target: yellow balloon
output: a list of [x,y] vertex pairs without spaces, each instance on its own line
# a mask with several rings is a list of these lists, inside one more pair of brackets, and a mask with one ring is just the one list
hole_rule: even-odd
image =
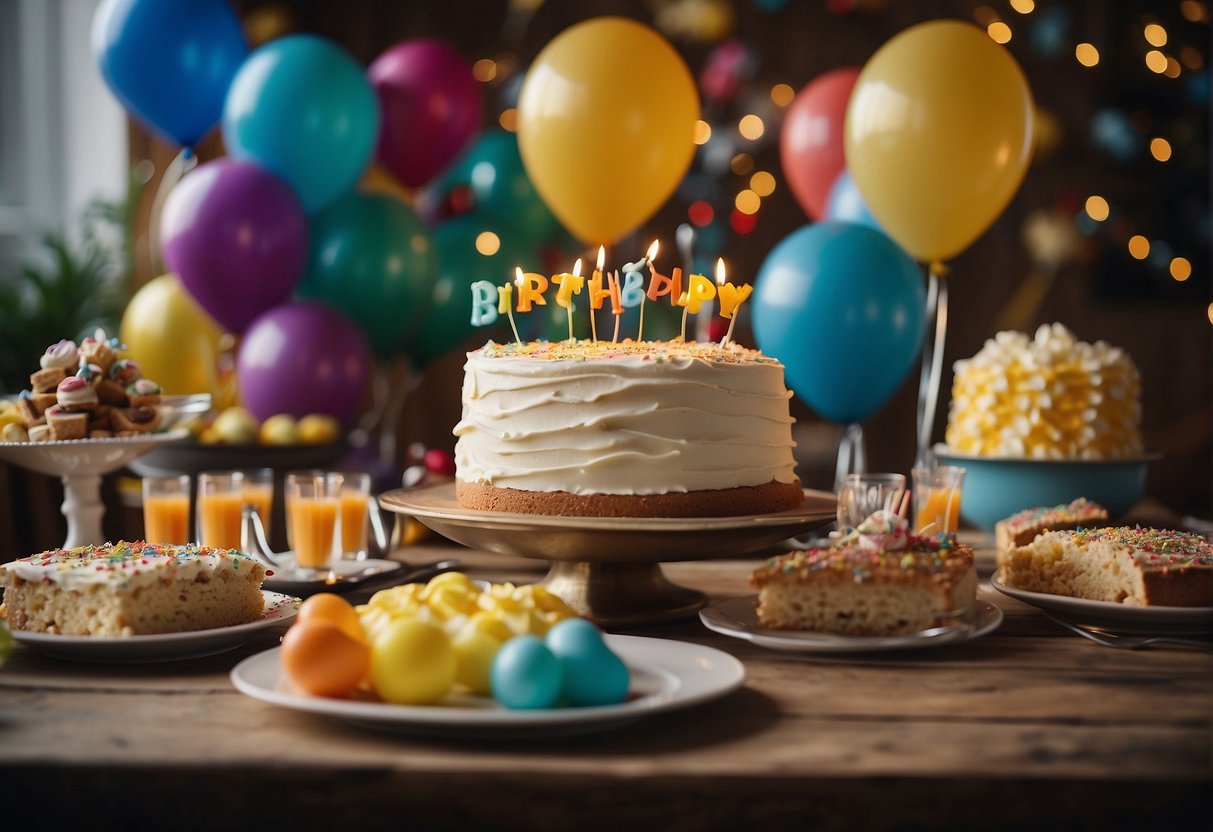
[[368,167],[357,187],[360,193],[381,194],[393,197],[411,206],[413,202],[412,196],[408,190],[386,170],[376,163]]
[[562,32],[539,53],[526,74],[517,105],[519,146],[526,171],[546,204],[568,229],[588,243],[612,243],[653,215],[670,196],[686,172],[694,154],[694,128],[700,112],[695,83],[681,55],[654,30],[635,21],[616,17],[601,17],[582,22]]
[[210,393],[218,407],[232,392],[224,388],[217,367],[223,331],[188,294],[175,274],[165,274],[150,281],[136,292],[126,307],[120,326],[120,339],[127,347],[127,355],[139,364],[144,376],[157,382],[167,395]]
[[870,209],[890,237],[919,260],[946,260],[965,249],[996,219],[1016,192],[1030,161],[1033,139],[1033,99],[1024,74],[1010,54],[979,28],[957,21],[934,21],[908,28],[881,47],[862,69],[849,102],[844,131],[847,167]]

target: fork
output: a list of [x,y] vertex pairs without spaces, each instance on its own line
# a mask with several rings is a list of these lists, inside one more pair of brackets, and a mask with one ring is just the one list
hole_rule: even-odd
[[1201,640],[1159,636],[1138,637],[1122,635],[1084,627],[1059,618],[1045,611],[1045,616],[1055,623],[1100,645],[1121,649],[1137,650],[1156,645],[1168,645],[1194,648],[1213,653],[1213,642]]

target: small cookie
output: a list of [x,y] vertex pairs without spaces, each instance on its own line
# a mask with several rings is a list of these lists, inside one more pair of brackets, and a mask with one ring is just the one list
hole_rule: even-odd
[[141,369],[137,362],[131,359],[121,359],[112,364],[107,377],[116,382],[124,388],[135,382],[137,380],[142,377]]
[[72,411],[90,411],[96,408],[99,402],[97,391],[88,380],[77,375],[65,379],[58,385],[57,394],[58,405],[65,410]]
[[149,407],[160,404],[162,391],[160,386],[153,381],[142,378],[127,386],[126,393],[130,408]]
[[44,412],[46,408],[39,406],[32,396],[26,395],[22,395],[17,401],[16,405],[18,412],[27,428],[37,425],[45,423]]
[[0,440],[7,442],[28,442],[30,437],[28,431],[24,425],[16,423],[7,423],[0,432]]
[[29,442],[42,442],[49,441],[53,438],[51,434],[51,430],[49,426],[45,424],[40,424],[29,428],[28,433]]
[[60,441],[87,438],[88,413],[67,411],[59,407],[48,409],[46,414],[47,424],[53,439]]
[[60,382],[66,378],[66,370],[60,367],[43,368],[29,376],[31,388],[34,393],[41,393],[54,392]]

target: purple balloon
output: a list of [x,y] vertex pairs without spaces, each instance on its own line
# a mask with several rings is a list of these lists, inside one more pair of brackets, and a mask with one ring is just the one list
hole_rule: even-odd
[[237,378],[242,401],[253,415],[262,420],[279,413],[288,413],[298,418],[311,413],[328,414],[347,424],[358,414],[371,371],[371,350],[364,335],[351,320],[339,312],[320,303],[304,301],[285,304],[261,315],[247,329],[237,356]]
[[161,250],[167,266],[178,275],[186,289],[215,320],[233,332],[242,332],[257,316],[287,300],[301,276],[308,258],[308,229],[306,215],[296,195],[283,180],[253,163],[221,158],[201,166],[183,178],[166,199],[161,221]]
[[378,161],[408,187],[418,187],[428,182],[466,147],[479,130],[482,117],[482,92],[469,64],[450,46],[436,40],[414,40],[399,44],[387,50],[372,63],[367,74],[379,98],[383,117],[377,152]]

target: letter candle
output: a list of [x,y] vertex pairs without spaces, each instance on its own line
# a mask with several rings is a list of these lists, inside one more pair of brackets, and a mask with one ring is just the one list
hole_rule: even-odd
[[726,333],[720,342],[722,346],[731,341],[737,317],[736,313],[740,306],[750,295],[753,287],[747,283],[739,287],[725,281],[725,266],[722,258],[718,258],[716,270],[716,277],[721,317],[729,319],[730,323]]
[[[641,271],[647,264],[650,268],[659,250],[659,240],[655,239],[651,244],[643,258],[639,262],[625,264],[624,269],[625,284],[623,288],[624,300],[626,301],[629,290],[644,286]],[[638,302],[640,306],[639,321],[637,341],[643,341],[643,332],[645,297],[642,290]],[[625,306],[630,307],[636,304],[625,302]]]
[[489,280],[479,280],[470,284],[472,299],[471,325],[478,327],[493,324],[498,318],[498,309],[494,301],[496,287]]
[[518,290],[517,311],[522,312],[530,312],[533,304],[546,305],[546,299],[542,296],[548,287],[548,280],[544,275],[536,273],[523,273],[519,266],[516,270],[515,284]]
[[589,300],[592,342],[597,343],[596,322],[596,311],[602,308],[605,299],[613,296],[612,288],[608,285],[607,289],[603,287],[603,271],[605,256],[604,246],[600,246],[596,266],[590,278],[589,289]]
[[683,308],[681,337],[684,342],[686,338],[687,313],[699,315],[702,303],[714,299],[717,293],[715,285],[705,276],[700,274],[692,274],[689,278],[687,290],[680,296],[678,302]]
[[565,309],[568,322],[569,342],[574,341],[573,324],[573,315],[574,307],[572,296],[580,293],[586,279],[580,275],[582,263],[581,257],[576,262],[572,273],[562,273],[553,276],[552,282],[559,286],[556,298],[557,305]]
[[612,307],[612,313],[615,319],[612,343],[617,343],[619,334],[620,323],[624,310],[620,285],[620,279],[618,270],[614,270],[608,277],[608,281],[610,292]]
[[[508,282],[496,288],[499,296],[498,309],[499,313],[503,312],[507,314],[510,325],[517,343],[522,344],[515,322],[512,309],[512,304],[513,284]],[[521,277],[521,269],[517,268],[519,275]]]

